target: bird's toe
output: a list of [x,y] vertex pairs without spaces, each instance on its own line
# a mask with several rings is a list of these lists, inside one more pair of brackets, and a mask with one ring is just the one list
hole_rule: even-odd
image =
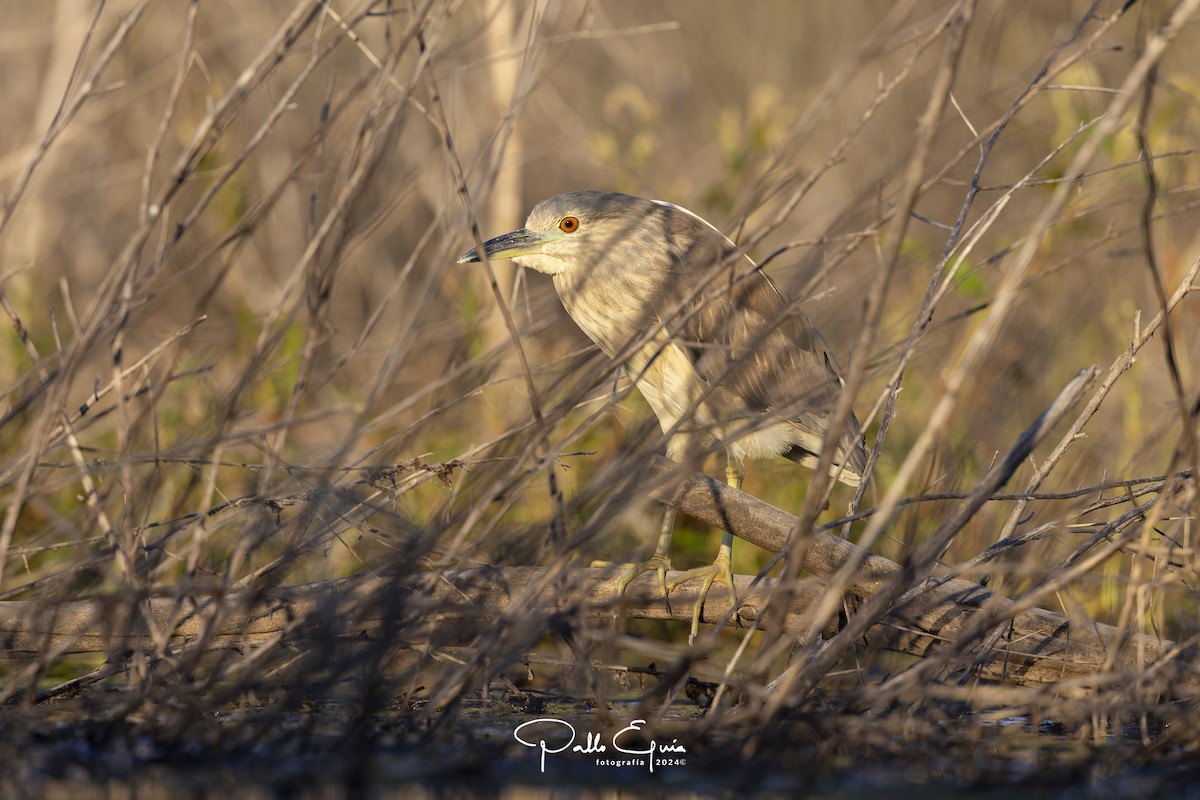
[[619,567],[623,568],[617,583],[617,592],[619,596],[624,595],[630,583],[645,572],[653,572],[657,574],[659,589],[669,611],[670,607],[667,574],[671,567],[670,557],[660,553],[656,553],[645,561],[626,564],[621,564],[605,561],[592,561],[592,567]]
[[670,583],[667,591],[672,591],[680,585],[691,580],[701,579],[702,582],[696,602],[693,607],[692,621],[689,636],[689,645],[694,643],[699,631],[699,625],[702,619],[705,600],[713,584],[718,580],[725,585],[729,593],[732,607],[737,608],[737,600],[729,556],[722,550],[713,564],[686,572]]

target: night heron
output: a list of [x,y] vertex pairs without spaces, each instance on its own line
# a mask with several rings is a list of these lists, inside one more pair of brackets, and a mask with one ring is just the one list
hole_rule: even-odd
[[[562,304],[575,322],[610,358],[618,358],[655,413],[668,439],[667,455],[677,462],[716,441],[727,451],[726,481],[740,489],[744,475],[744,460],[782,456],[814,469],[844,380],[825,341],[810,320],[789,302],[754,262],[713,226],[680,206],[616,193],[577,191],[553,196],[534,207],[523,228],[491,239],[482,246],[489,259],[511,258],[519,265],[551,275]],[[704,579],[694,610],[690,641],[696,636],[704,601],[715,579],[724,583],[737,607],[731,568],[732,535],[726,530],[713,565],[688,571],[667,586],[675,511],[667,508],[655,554],[647,561],[629,565],[619,584],[621,593],[643,571],[657,571],[664,596],[685,581]],[[832,471],[841,482],[855,487],[863,480],[866,462],[859,422],[852,416],[837,442]],[[459,263],[481,261],[476,248],[461,256]]]

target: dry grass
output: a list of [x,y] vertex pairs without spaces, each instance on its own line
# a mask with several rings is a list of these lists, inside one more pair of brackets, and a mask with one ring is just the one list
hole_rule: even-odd
[[[165,759],[184,741],[226,754],[250,741],[302,755],[334,727],[349,775],[378,745],[382,714],[394,752],[457,765],[452,749],[480,699],[557,697],[598,707],[622,698],[659,726],[695,677],[722,686],[720,702],[685,728],[690,741],[742,763],[806,742],[858,749],[859,712],[891,710],[896,742],[929,742],[945,719],[983,713],[1053,721],[1082,742],[1134,725],[1128,761],[1194,750],[1195,645],[1200,625],[1195,527],[1198,308],[1192,292],[1200,262],[1200,94],[1196,2],[806,4],[453,2],[58,2],[13,9],[0,61],[7,118],[0,135],[0,304],[13,329],[0,343],[0,597],[25,639],[10,638],[1,694],[11,714],[40,719],[52,698],[102,733],[149,737]],[[811,315],[839,355],[876,459],[868,494],[855,498],[787,462],[751,464],[745,491],[799,516],[782,559],[740,543],[734,571],[751,576],[771,566],[765,614],[684,645],[686,626],[650,603],[630,611],[653,619],[615,621],[579,598],[579,566],[649,552],[658,527],[649,462],[664,444],[645,404],[572,326],[542,276],[453,264],[470,243],[518,226],[537,199],[584,186],[659,197],[690,207],[736,238]],[[1087,675],[1031,688],[983,681],[975,671],[1024,609],[1115,626],[1108,659]],[[917,661],[874,647],[867,633],[932,576],[979,582],[1012,602],[968,621],[932,657]],[[900,578],[848,609],[860,555],[817,577],[802,571],[809,532],[823,525],[900,564]],[[454,570],[527,566],[545,569],[483,595],[478,617],[438,605]],[[1097,365],[1096,377],[1035,441],[1020,438],[1081,370]],[[679,566],[711,559],[716,533],[698,523],[676,536]],[[1139,635],[1163,644],[1157,660],[1129,649]],[[349,709],[336,719],[312,711],[325,702]],[[304,606],[278,606],[305,583]],[[802,625],[781,622],[800,597]],[[267,603],[282,615],[254,628]],[[238,707],[214,732],[213,711]]]

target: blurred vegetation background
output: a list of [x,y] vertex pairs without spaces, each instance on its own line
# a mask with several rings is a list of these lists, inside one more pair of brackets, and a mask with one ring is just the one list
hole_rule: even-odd
[[[844,366],[865,358],[868,377],[854,404],[874,443],[882,399],[968,193],[987,135],[1004,119],[964,219],[967,228],[995,214],[946,279],[948,289],[911,354],[866,504],[886,492],[945,390],[945,375],[988,313],[1004,278],[1071,161],[1175,4],[979,1],[953,76],[953,107],[941,118],[871,352],[851,353],[888,240],[888,229],[958,4],[929,0],[848,3],[434,0],[400,3],[53,1],[4,3],[0,72],[6,122],[0,128],[0,285],[10,326],[0,340],[0,595],[44,604],[165,587],[270,587],[376,572],[638,558],[652,550],[660,510],[638,491],[638,472],[662,444],[648,407],[565,316],[546,277],[491,265],[530,368],[528,382],[484,268],[453,263],[476,240],[518,228],[537,200],[587,187],[661,198],[690,208],[742,243],[818,324]],[[1055,213],[1012,310],[903,494],[967,492],[1079,369],[1097,363],[1105,373],[1160,308],[1154,273],[1170,296],[1200,254],[1200,37],[1193,22],[1173,40],[1152,78]],[[1173,367],[1158,335],[1119,380],[1039,491],[1063,493],[1192,468],[1199,304],[1187,296],[1171,316]],[[1181,639],[1198,631],[1191,483],[1163,512],[1170,557],[1120,554],[1058,595],[1059,610]],[[1126,488],[1030,502],[1016,532],[1045,528],[1038,540],[985,571],[1007,592],[1034,585],[1118,511],[1087,505]],[[745,491],[794,512],[800,509],[810,475],[782,460],[750,465]],[[899,560],[946,515],[949,500],[908,504],[875,549]],[[994,544],[1015,505],[1011,499],[987,504],[943,556],[955,566]],[[696,524],[677,536],[677,567],[711,560],[719,534]],[[6,690],[61,679],[105,659],[49,657]],[[735,572],[756,573],[768,556],[743,543],[734,548]],[[687,626],[645,623],[630,630],[678,642]],[[1009,485],[1020,493],[1048,446]],[[836,519],[850,497],[841,488],[823,519]],[[490,677],[486,671],[455,677],[461,691]]]

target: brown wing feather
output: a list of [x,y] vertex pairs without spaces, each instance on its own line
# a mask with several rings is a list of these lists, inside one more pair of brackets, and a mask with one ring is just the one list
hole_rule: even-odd
[[[724,388],[728,402],[742,404],[742,408],[718,408],[721,418],[732,419],[752,413],[778,416],[818,439],[824,435],[843,384],[836,361],[818,330],[801,310],[789,308],[786,299],[747,256],[729,258],[735,249],[729,240],[697,218],[673,209],[667,229],[679,234],[671,239],[690,243],[686,249],[673,250],[675,269],[686,272],[688,279],[667,282],[678,289],[666,300],[679,311],[667,326],[678,336],[698,375],[708,384]],[[859,423],[853,415],[839,446],[839,460],[860,476],[866,467]],[[696,298],[687,299],[714,269],[717,273]],[[784,454],[798,461],[817,454],[800,447],[801,452]]]

